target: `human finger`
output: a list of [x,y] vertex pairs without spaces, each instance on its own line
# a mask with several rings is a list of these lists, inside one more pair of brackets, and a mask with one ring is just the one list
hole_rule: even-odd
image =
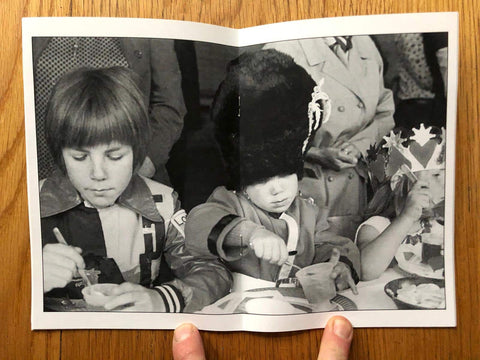
[[353,329],[351,323],[346,318],[339,316],[335,316],[328,321],[323,333],[318,358],[318,360],[347,360],[353,335]]
[[255,254],[257,257],[258,258],[263,258],[264,252],[264,242],[262,241],[256,241],[253,246]]
[[55,253],[49,252],[45,252],[44,255],[43,259],[45,264],[49,264],[56,265],[56,266],[70,270],[73,272],[75,272],[77,268],[77,263],[76,265],[75,261],[68,257]]
[[85,268],[84,258],[81,256],[76,247],[60,244],[48,244],[44,246],[44,253],[47,252],[57,254],[62,256],[67,257],[74,261],[77,267],[82,269]]
[[271,255],[269,262],[273,264],[278,264],[280,259],[280,244],[278,243],[274,243],[273,242],[270,253]]
[[66,286],[70,281],[70,279],[66,279],[58,274],[57,273],[45,272],[44,275],[44,287],[43,291],[46,292],[50,291],[54,288],[62,288]]
[[337,160],[351,164],[355,163],[355,165],[358,161],[358,159],[353,155],[349,152],[340,151],[337,156]]
[[119,295],[125,293],[135,291],[139,291],[137,290],[142,289],[144,288],[140,285],[129,282],[125,282],[112,289],[111,295]]
[[48,274],[54,274],[59,278],[67,282],[67,283],[74,278],[73,277],[75,270],[70,268],[64,267],[60,265],[53,263],[49,262],[45,262],[45,273]]
[[330,256],[329,263],[331,263],[334,267],[337,265],[340,258],[340,252],[338,248],[333,248]]
[[357,150],[356,149],[353,145],[349,144],[345,146],[340,148],[340,154],[342,154],[346,156],[356,157]]
[[288,250],[286,246],[281,246],[280,249],[280,254],[279,265],[283,265],[287,260],[289,255],[288,252]]
[[358,290],[356,286],[355,282],[352,277],[350,273],[347,273],[346,275],[346,279],[348,284],[351,289],[353,294],[358,295]]
[[111,310],[121,306],[125,306],[130,304],[134,304],[137,300],[137,295],[138,297],[139,292],[132,292],[134,291],[130,292],[123,293],[115,297],[104,305],[105,310]]
[[272,243],[269,241],[267,241],[262,244],[263,246],[262,253],[263,251],[261,258],[267,261],[270,261],[272,256]]
[[183,324],[175,329],[172,344],[172,351],[174,360],[206,360],[203,344],[200,334],[197,328],[191,324]]

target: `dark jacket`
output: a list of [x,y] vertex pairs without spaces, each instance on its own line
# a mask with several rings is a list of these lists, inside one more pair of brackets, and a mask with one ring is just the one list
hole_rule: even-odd
[[[229,293],[231,285],[231,274],[219,261],[210,257],[192,257],[185,247],[183,230],[186,214],[180,207],[175,192],[169,187],[146,178],[134,176],[126,189],[118,199],[115,205],[134,213],[138,220],[133,223],[140,227],[142,231],[132,231],[132,239],[121,239],[127,244],[145,243],[144,251],[138,256],[138,265],[134,268],[139,275],[139,283],[150,288],[161,288],[166,286],[174,291],[168,291],[174,298],[172,302],[183,305],[169,311],[196,311]],[[118,276],[132,276],[124,272],[119,275],[107,254],[101,217],[96,209],[86,207],[76,190],[67,178],[57,172],[41,183],[40,200],[42,239],[43,245],[57,242],[53,232],[53,227],[58,227],[69,245],[80,247],[86,263],[93,262],[93,266],[105,266],[102,282],[118,282]],[[119,218],[118,223],[126,220]],[[109,261],[106,266],[103,260]]]

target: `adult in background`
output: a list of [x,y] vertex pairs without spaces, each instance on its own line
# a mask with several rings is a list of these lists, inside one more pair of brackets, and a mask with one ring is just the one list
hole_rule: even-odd
[[83,67],[102,68],[116,66],[124,66],[130,68],[139,75],[140,81],[139,86],[149,107],[149,114],[152,132],[147,157],[139,170],[140,174],[166,184],[170,183],[165,166],[171,148],[181,134],[185,109],[181,87],[181,77],[173,40],[128,38],[88,37],[50,37],[48,38],[34,38],[33,43],[36,124],[37,128],[37,145],[38,173],[40,179],[47,177],[55,167],[53,159],[48,150],[45,139],[44,128],[46,107],[52,88],[62,75],[76,68]]
[[441,56],[446,53],[448,39],[446,33],[430,33],[426,34],[416,33],[395,34],[394,40],[399,54],[398,87],[396,94],[398,102],[395,114],[395,122],[397,127],[401,127],[408,130],[423,123],[426,127],[431,126],[442,127],[446,125],[446,99],[445,95],[446,83],[446,77],[441,65],[446,62],[446,57]]
[[324,77],[323,90],[329,95],[332,103],[332,111],[330,121],[317,132],[313,141],[313,145],[307,153],[307,161],[305,167],[305,175],[300,184],[300,190],[304,195],[312,198],[319,207],[328,207],[331,230],[343,236],[353,238],[357,227],[361,222],[366,202],[366,173],[360,161],[371,144],[378,143],[393,127],[394,102],[392,92],[384,87],[383,76],[383,61],[375,45],[369,36],[354,36],[350,37],[338,37],[316,38],[278,42],[266,44],[263,48],[273,48],[291,55],[297,63],[305,68],[317,83]]

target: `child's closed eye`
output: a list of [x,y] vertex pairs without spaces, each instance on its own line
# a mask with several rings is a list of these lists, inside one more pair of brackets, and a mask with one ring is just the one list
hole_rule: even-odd
[[85,154],[80,154],[76,155],[72,155],[73,159],[77,161],[84,161],[87,157],[87,155]]
[[111,160],[116,161],[118,161],[122,159],[124,155],[122,154],[108,154],[108,158]]

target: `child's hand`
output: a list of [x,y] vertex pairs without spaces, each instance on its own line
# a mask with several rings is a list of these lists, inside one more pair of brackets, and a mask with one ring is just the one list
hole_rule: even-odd
[[409,192],[406,200],[405,205],[402,211],[402,215],[407,217],[413,220],[417,220],[421,218],[423,208],[428,208],[430,204],[430,192],[427,183],[421,180],[417,181]]
[[340,252],[337,248],[333,248],[331,256],[329,262],[335,264],[332,273],[330,274],[331,278],[335,280],[337,290],[341,291],[346,289],[350,287],[355,295],[359,294],[358,293],[355,283],[351,275],[351,271],[349,267],[343,262],[339,262],[340,256]]
[[105,309],[110,310],[117,308],[117,307],[130,305],[130,306],[123,308],[122,311],[137,311],[160,312],[165,312],[166,310],[165,305],[159,293],[155,290],[146,288],[141,285],[128,282],[124,282],[112,291],[112,296],[117,295],[116,297],[104,305]]
[[43,251],[44,283],[44,293],[56,288],[64,288],[78,273],[78,269],[85,269],[85,264],[81,254],[82,250],[80,248],[58,243],[54,244],[48,244],[44,246]]
[[262,228],[255,231],[251,237],[249,246],[254,250],[256,256],[269,262],[280,266],[286,261],[288,257],[288,253],[286,245],[284,240],[280,237],[272,232]]
[[351,275],[351,270],[346,264],[342,262],[338,262],[332,271],[331,276],[335,281],[336,286],[337,290],[341,291],[346,289],[351,288],[353,293],[357,296],[358,292],[355,283]]

